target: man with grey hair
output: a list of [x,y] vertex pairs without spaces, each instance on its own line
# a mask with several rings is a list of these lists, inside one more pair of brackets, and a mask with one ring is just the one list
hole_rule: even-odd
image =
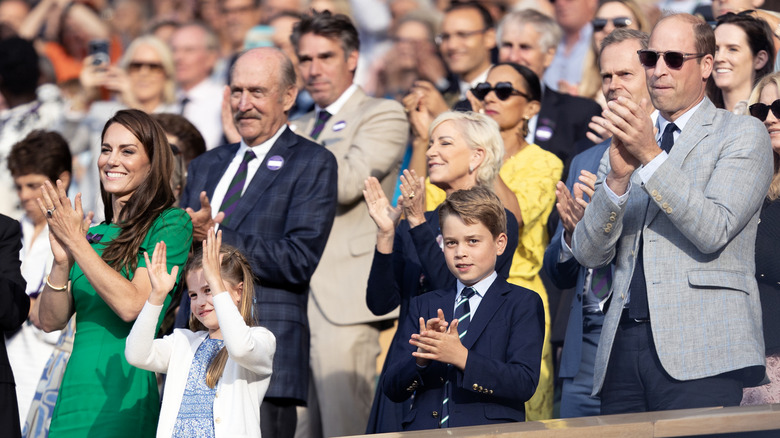
[[[557,92],[542,82],[542,99],[540,112],[529,120],[529,128],[526,140],[556,154],[564,163],[564,175],[572,158],[576,153],[575,144],[581,140],[586,140],[588,125],[592,116],[600,114],[602,108],[594,101]],[[556,54],[556,49],[563,34],[559,25],[551,18],[534,10],[528,9],[507,14],[500,23],[497,30],[497,42],[500,62],[512,62],[529,67],[541,80]]]
[[[216,226],[222,233],[222,241],[239,249],[248,258],[255,276],[255,314],[260,324],[272,331],[276,337],[277,345],[270,384],[261,407],[262,436],[292,438],[296,430],[296,406],[306,404],[309,378],[309,331],[306,313],[310,280],[325,247],[337,208],[337,163],[332,153],[325,148],[293,133],[287,125],[287,115],[297,95],[295,70],[290,60],[277,48],[258,48],[247,51],[238,58],[231,72],[229,100],[234,124],[241,138],[240,142],[216,148],[194,159],[189,166],[188,179],[179,204],[191,215],[195,242],[201,240]],[[181,311],[186,311],[189,300],[185,295]]]
[[[611,138],[590,148],[574,157],[566,183],[559,182],[556,191],[558,198],[557,208],[561,218],[558,228],[546,251],[543,265],[546,273],[556,287],[563,289],[574,287],[558,375],[562,382],[560,412],[561,418],[601,415],[600,398],[591,396],[595,358],[604,318],[602,307],[611,290],[612,265],[594,270],[583,267],[573,257],[570,245],[574,228],[582,217],[586,203],[592,193],[592,188],[601,158],[610,145]],[[646,49],[649,37],[646,33],[628,29],[617,29],[606,37],[602,43],[600,57],[600,70],[602,77],[602,91],[609,102],[623,96],[638,104],[644,100],[647,113],[653,112],[648,92],[643,68],[636,54],[639,49]]]
[[186,118],[197,127],[204,139],[209,150],[221,145],[223,133],[221,115],[221,104],[223,96],[223,85],[218,83],[211,79],[212,72],[219,58],[218,49],[218,39],[213,31],[202,23],[189,23],[178,28],[171,37],[171,45],[173,53],[175,70],[175,79],[178,88],[176,98],[178,105],[178,113]]

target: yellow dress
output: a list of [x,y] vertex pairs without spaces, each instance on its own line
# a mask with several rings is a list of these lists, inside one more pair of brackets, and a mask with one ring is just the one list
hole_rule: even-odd
[[[526,404],[526,421],[532,421],[552,418],[553,408],[554,375],[551,345],[549,341],[551,325],[548,296],[539,275],[542,264],[545,249],[549,242],[549,236],[547,232],[547,220],[555,204],[555,186],[562,176],[563,164],[558,157],[534,144],[529,144],[504,162],[500,171],[501,178],[517,197],[523,221],[519,231],[519,240],[510,270],[509,283],[528,288],[538,293],[542,299],[545,307],[545,340],[543,345],[542,362],[539,385],[535,394]],[[433,211],[445,198],[445,192],[426,181],[426,208]]]

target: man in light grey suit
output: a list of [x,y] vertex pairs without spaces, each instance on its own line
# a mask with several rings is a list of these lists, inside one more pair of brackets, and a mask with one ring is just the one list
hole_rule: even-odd
[[593,393],[601,395],[603,414],[740,404],[742,387],[758,384],[765,375],[760,305],[754,274],[754,246],[760,206],[772,174],[771,146],[765,130],[756,120],[717,109],[705,96],[705,84],[712,71],[715,42],[711,28],[693,16],[682,14],[664,17],[653,30],[647,50],[638,51],[645,72],[651,100],[660,113],[655,127],[645,109],[623,97],[607,105],[604,125],[615,137],[599,169],[600,184],[574,233],[572,251],[579,262],[590,269],[605,266],[615,258],[613,289],[596,358]]
[[297,436],[312,438],[361,434],[365,432],[374,392],[377,356],[380,352],[377,321],[398,315],[374,316],[366,306],[365,292],[376,243],[376,227],[363,201],[362,191],[369,175],[379,179],[386,195],[392,197],[409,131],[405,113],[399,102],[369,97],[353,81],[358,59],[359,39],[355,28],[346,15],[315,12],[302,18],[294,30],[292,38],[305,86],[315,101],[315,110],[292,122],[291,126],[301,135],[308,135],[335,155],[338,165],[338,202],[336,218],[319,265],[312,278],[308,312],[311,329],[310,365],[312,374],[307,414],[301,411]]

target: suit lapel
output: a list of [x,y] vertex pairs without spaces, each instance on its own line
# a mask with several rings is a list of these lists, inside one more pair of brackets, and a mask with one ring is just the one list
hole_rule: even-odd
[[[703,139],[707,137],[715,115],[716,109],[709,99],[705,98],[699,109],[694,113],[686,124],[685,129],[680,135],[674,145],[667,159],[668,162],[676,168],[682,168],[682,164],[695,147],[701,143]],[[649,225],[661,209],[654,202],[650,202],[644,224]]]
[[506,300],[506,296],[511,290],[507,282],[497,277],[481,301],[477,310],[470,321],[467,334],[461,340],[464,347],[470,349],[486,328],[496,312]]
[[[297,142],[297,137],[288,127],[277,140],[263,159],[263,162],[258,169],[238,203],[235,210],[231,216],[231,226],[237,228],[249,212],[256,209],[259,199],[281,172],[283,171],[284,165],[289,165],[291,157],[295,152],[291,149]],[[275,170],[269,169],[268,160],[273,157],[276,161],[280,156],[283,160],[282,167]]]
[[[207,175],[207,180],[205,186],[205,191],[212,198],[217,185],[230,164],[240,145],[239,143],[235,143],[217,148],[217,155],[214,160],[219,163],[219,167],[208,167],[209,171]],[[197,205],[200,205],[197,197],[193,202],[197,203]]]

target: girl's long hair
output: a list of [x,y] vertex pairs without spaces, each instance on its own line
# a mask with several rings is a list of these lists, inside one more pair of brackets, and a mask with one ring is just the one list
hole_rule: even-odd
[[[143,146],[150,162],[149,175],[136,189],[123,207],[115,222],[120,228],[119,235],[107,245],[102,256],[103,260],[119,273],[126,267],[128,274],[134,272],[137,267],[139,249],[153,223],[161,213],[173,205],[175,198],[169,182],[173,171],[174,159],[165,134],[159,124],[143,111],[131,109],[118,111],[105,125],[100,139],[104,139],[107,129],[114,124],[120,124],[131,132]],[[106,192],[101,181],[100,187],[106,222],[111,223],[115,218],[110,193]]]
[[[243,287],[240,301],[238,305],[239,312],[247,325],[252,326],[257,325],[253,312],[254,286],[254,277],[249,262],[239,250],[229,245],[222,244],[220,251],[221,258],[220,271],[223,281],[229,283],[233,288],[243,282]],[[223,346],[209,364],[206,375],[206,384],[213,389],[223,374],[228,355],[227,349]],[[186,265],[184,271],[185,278],[190,272],[203,268],[203,257],[202,250],[198,249],[189,260]],[[192,331],[208,330],[191,312],[189,320],[189,326]]]

